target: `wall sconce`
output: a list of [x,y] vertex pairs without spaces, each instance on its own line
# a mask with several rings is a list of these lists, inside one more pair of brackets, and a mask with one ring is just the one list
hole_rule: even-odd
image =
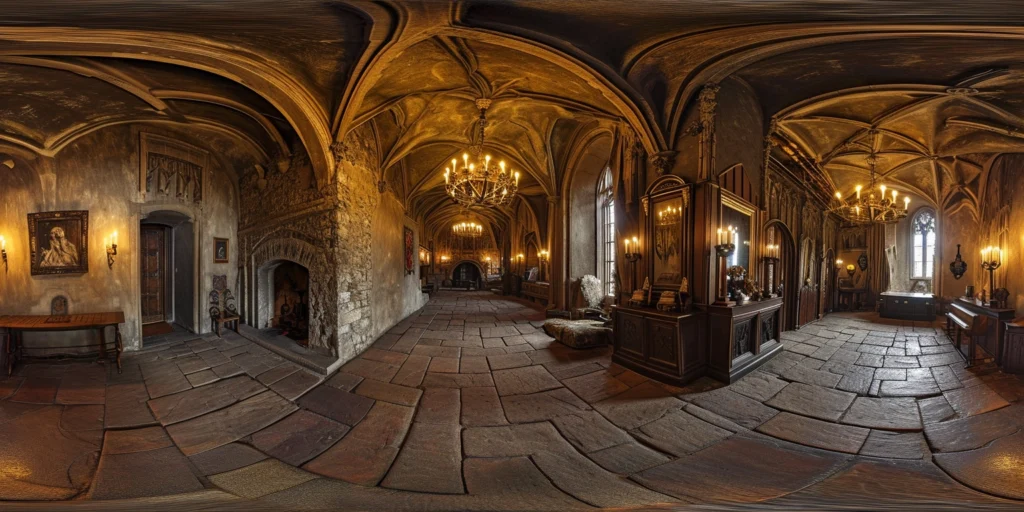
[[962,244],[957,244],[957,254],[953,262],[950,263],[949,268],[955,279],[960,280],[967,271],[967,264],[962,258],[960,248]]
[[856,268],[856,266],[852,264],[847,264],[846,269],[848,276],[852,278],[855,272]]
[[108,267],[112,269],[114,262],[114,256],[117,255],[117,244],[118,232],[115,230],[112,235],[112,237],[105,241],[106,250]]
[[5,268],[5,274],[8,269],[8,260],[6,250],[6,241],[4,237],[0,234],[0,259],[1,257]]
[[999,302],[992,297],[995,291],[994,284],[994,271],[1001,266],[1001,248],[989,246],[982,250],[982,268],[990,273],[989,293],[989,307],[998,307]]

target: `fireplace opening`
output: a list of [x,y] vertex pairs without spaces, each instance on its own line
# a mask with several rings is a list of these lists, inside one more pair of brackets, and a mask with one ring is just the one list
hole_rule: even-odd
[[271,327],[280,331],[280,334],[294,340],[303,347],[308,346],[309,334],[309,271],[303,266],[293,262],[285,261],[276,266],[273,270],[273,308],[271,314]]

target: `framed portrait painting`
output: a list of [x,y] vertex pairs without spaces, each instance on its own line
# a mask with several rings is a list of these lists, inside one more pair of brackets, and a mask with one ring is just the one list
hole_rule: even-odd
[[57,212],[28,213],[28,222],[31,259],[30,270],[31,275],[88,273],[88,211],[59,211]]
[[404,227],[404,245],[405,267],[406,274],[411,274],[415,272],[415,256],[414,252],[415,246],[415,238],[414,231],[408,227]]
[[229,263],[229,239],[223,238],[214,238],[214,263]]

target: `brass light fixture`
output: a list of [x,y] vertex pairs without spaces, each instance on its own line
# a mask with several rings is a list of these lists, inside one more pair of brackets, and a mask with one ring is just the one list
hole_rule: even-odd
[[461,165],[457,159],[452,159],[450,167],[446,167],[444,173],[446,193],[457,203],[465,207],[475,206],[496,207],[509,204],[517,193],[520,173],[507,167],[503,159],[494,164],[491,155],[484,152],[485,143],[486,111],[491,103],[491,99],[477,99],[476,104],[480,111],[479,124],[479,143],[463,154]]
[[[873,152],[866,158],[870,168],[870,181],[866,190],[859,183],[855,188],[855,196],[844,199],[840,191],[835,191],[835,199],[829,211],[840,217],[848,224],[861,225],[876,223],[885,224],[894,223],[906,217],[909,209],[910,199],[908,195],[903,195],[901,208],[899,204],[899,192],[879,183],[877,187],[878,195],[876,197],[876,166],[878,158]],[[871,147],[877,147],[876,140]]]
[[483,227],[481,224],[474,222],[461,222],[453,224],[452,229],[453,234],[460,237],[477,238],[483,235]]

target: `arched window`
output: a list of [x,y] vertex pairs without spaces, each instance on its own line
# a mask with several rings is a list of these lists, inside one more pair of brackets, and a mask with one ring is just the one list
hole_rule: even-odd
[[614,195],[612,174],[610,168],[606,168],[598,182],[596,197],[598,214],[597,219],[598,245],[599,277],[602,281],[607,296],[614,296],[616,292],[616,285],[614,281],[615,267],[615,253],[616,249],[614,211]]
[[911,224],[912,230],[912,279],[929,279],[933,277],[935,242],[936,238],[934,213],[929,210],[923,209],[914,216]]

